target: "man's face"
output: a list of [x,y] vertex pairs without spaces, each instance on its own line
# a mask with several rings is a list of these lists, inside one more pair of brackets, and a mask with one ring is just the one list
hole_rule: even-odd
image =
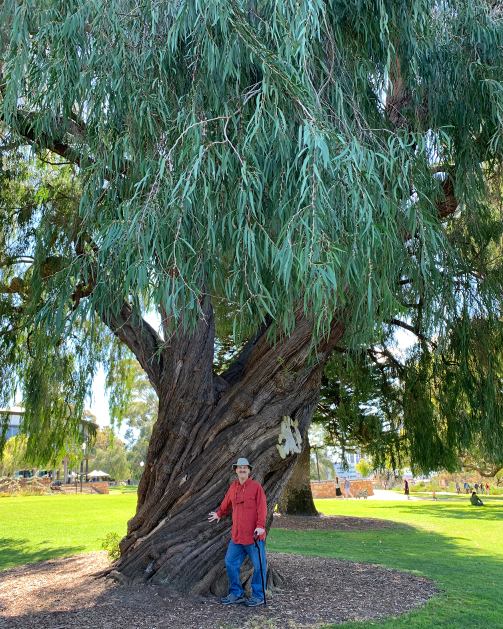
[[250,474],[250,469],[247,465],[243,465],[241,466],[237,466],[236,468],[236,472],[238,476],[238,479],[243,482],[247,480]]

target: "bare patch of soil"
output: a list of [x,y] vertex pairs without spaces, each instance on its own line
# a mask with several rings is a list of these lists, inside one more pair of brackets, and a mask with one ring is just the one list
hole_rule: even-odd
[[397,527],[396,523],[389,521],[371,518],[364,518],[348,516],[332,515],[321,515],[317,517],[307,516],[288,516],[274,513],[272,528],[277,528],[291,530],[337,530],[345,532],[370,530]]
[[93,552],[16,567],[0,573],[0,628],[5,629],[161,629],[260,629],[315,628],[327,623],[395,616],[422,605],[438,591],[432,582],[412,575],[368,564],[362,564],[330,558],[310,557],[290,554],[268,553],[268,557],[286,579],[284,588],[270,597],[267,607],[247,608],[242,605],[224,608],[216,597],[169,598],[165,586],[122,586],[109,579],[94,579],[91,574],[108,566],[105,552]]

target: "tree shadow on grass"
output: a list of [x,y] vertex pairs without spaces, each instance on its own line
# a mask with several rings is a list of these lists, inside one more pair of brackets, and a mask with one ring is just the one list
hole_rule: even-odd
[[84,551],[85,547],[81,545],[61,546],[47,545],[43,543],[33,543],[33,541],[28,539],[17,539],[4,537],[0,537],[0,571],[19,565],[29,563],[38,562],[54,558],[78,553]]

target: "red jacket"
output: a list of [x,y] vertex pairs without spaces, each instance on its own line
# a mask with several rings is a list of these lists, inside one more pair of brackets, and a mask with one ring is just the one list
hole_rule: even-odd
[[[218,517],[225,516],[232,507],[233,511],[232,516],[232,541],[237,544],[249,545],[254,543],[253,536],[255,528],[261,528],[265,530],[265,523],[267,512],[267,507],[265,494],[261,485],[249,477],[246,482],[241,485],[238,479],[231,484],[217,512]],[[259,539],[263,540],[266,536],[264,532]]]

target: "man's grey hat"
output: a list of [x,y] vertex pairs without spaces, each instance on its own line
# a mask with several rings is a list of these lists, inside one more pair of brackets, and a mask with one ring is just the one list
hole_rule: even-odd
[[236,463],[232,466],[234,471],[236,470],[237,466],[247,466],[250,468],[250,472],[253,468],[250,464],[246,458],[239,458]]

